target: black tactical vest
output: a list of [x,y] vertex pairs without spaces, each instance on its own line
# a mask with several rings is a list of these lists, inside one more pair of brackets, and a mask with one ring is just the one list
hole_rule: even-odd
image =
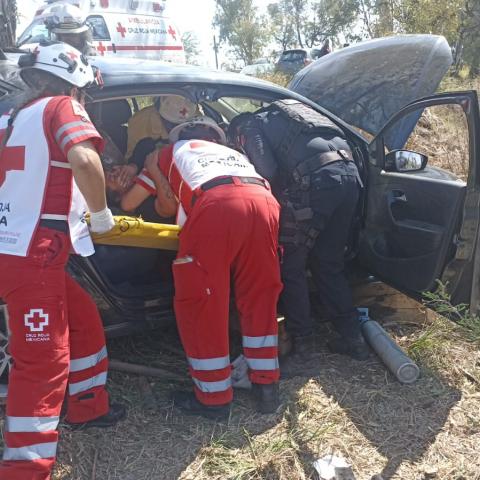
[[[282,133],[277,130],[278,120],[272,122],[272,126],[276,131],[274,136],[282,135],[281,139],[274,143],[275,156],[284,173],[291,174],[300,163],[311,157],[312,153],[306,150],[307,140],[319,137],[325,137],[330,139],[325,143],[324,148],[317,150],[317,154],[340,150],[350,152],[350,150],[343,131],[328,118],[310,107],[296,100],[290,99],[276,101],[257,113],[265,113],[269,116],[274,113],[276,117],[280,117],[285,127],[281,129]],[[269,130],[267,125],[271,122],[267,121],[263,123],[265,130]]]

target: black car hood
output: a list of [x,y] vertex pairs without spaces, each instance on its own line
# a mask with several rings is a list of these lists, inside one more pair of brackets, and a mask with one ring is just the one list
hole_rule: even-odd
[[[335,114],[346,122],[375,136],[391,116],[407,104],[416,99],[433,94],[452,63],[452,56],[450,48],[444,37],[432,35],[401,35],[362,42],[322,57],[296,74],[289,85],[290,89],[301,94]],[[414,127],[419,115],[411,115],[386,139],[387,145],[390,149],[403,147]]]

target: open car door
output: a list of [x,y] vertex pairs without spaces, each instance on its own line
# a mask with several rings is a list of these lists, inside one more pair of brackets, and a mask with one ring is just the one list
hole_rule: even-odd
[[[480,258],[476,253],[479,232],[480,200],[480,120],[478,98],[475,91],[430,96],[410,103],[391,118],[369,145],[369,158],[366,190],[365,225],[360,237],[359,260],[376,276],[404,292],[417,297],[424,291],[435,289],[437,278],[446,284],[454,303],[469,303],[473,311],[479,310],[479,286]],[[387,146],[393,132],[414,118],[420,118],[414,131],[401,149],[389,150]],[[464,162],[459,178],[444,167],[455,156]],[[453,144],[463,135],[465,145],[459,149],[454,144],[452,152],[448,151],[449,142]],[[450,128],[451,140],[445,137]],[[453,120],[453,113],[460,115]],[[441,143],[448,145],[439,149]],[[429,113],[435,108],[436,114]]]

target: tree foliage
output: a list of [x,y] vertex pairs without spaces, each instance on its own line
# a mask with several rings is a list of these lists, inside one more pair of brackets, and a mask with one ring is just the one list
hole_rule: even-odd
[[463,65],[467,64],[474,75],[480,73],[480,0],[272,0],[267,9],[268,19],[268,29],[254,5],[254,0],[217,0],[217,13],[215,21],[220,28],[221,40],[230,44],[236,57],[250,63],[255,57],[262,56],[261,51],[264,46],[275,44],[277,50],[319,47],[327,38],[336,46],[343,43],[397,34],[429,33],[443,35],[453,48],[457,70]]
[[17,9],[16,0],[0,0],[0,46],[5,47],[11,47],[15,45],[16,22],[17,18]]
[[220,42],[228,44],[236,58],[240,59],[246,64],[251,64],[256,58],[260,57],[270,37],[270,32],[263,18],[259,16],[258,10],[254,5],[253,0],[216,0],[216,13],[214,19],[214,26],[219,26],[219,32]]
[[196,65],[199,63],[199,59],[201,51],[198,38],[194,32],[191,31],[187,31],[182,34],[182,41],[184,48],[186,59],[187,64]]

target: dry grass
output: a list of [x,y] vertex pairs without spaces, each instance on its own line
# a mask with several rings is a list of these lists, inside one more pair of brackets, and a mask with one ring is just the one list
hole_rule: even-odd
[[465,115],[460,105],[433,106],[425,110],[407,144],[406,149],[415,151],[428,155],[429,165],[439,167],[455,174],[463,180],[467,179],[469,168],[469,147],[468,128]]
[[[180,384],[112,372],[108,386],[115,400],[125,402],[129,408],[129,418],[114,429],[71,433],[63,427],[58,463],[53,480],[196,480],[315,479],[312,462],[330,452],[343,456],[352,464],[358,480],[370,480],[375,473],[385,479],[418,480],[435,477],[442,480],[480,479],[480,459],[478,452],[480,437],[480,358],[477,346],[461,328],[437,316],[385,286],[375,285],[356,289],[356,300],[363,305],[370,305],[373,318],[381,319],[385,327],[417,360],[423,372],[420,380],[412,386],[401,386],[374,357],[362,364],[340,356],[327,354],[325,348],[320,351],[317,371],[309,378],[295,378],[281,383],[282,407],[277,414],[264,416],[253,413],[249,392],[237,392],[230,420],[224,424],[180,415],[171,405],[168,394]],[[181,373],[187,372],[174,332],[156,332],[110,341],[111,358],[153,365],[158,364]],[[327,324],[320,324],[317,332],[321,340],[329,335]],[[190,386],[186,376],[183,386]]]

